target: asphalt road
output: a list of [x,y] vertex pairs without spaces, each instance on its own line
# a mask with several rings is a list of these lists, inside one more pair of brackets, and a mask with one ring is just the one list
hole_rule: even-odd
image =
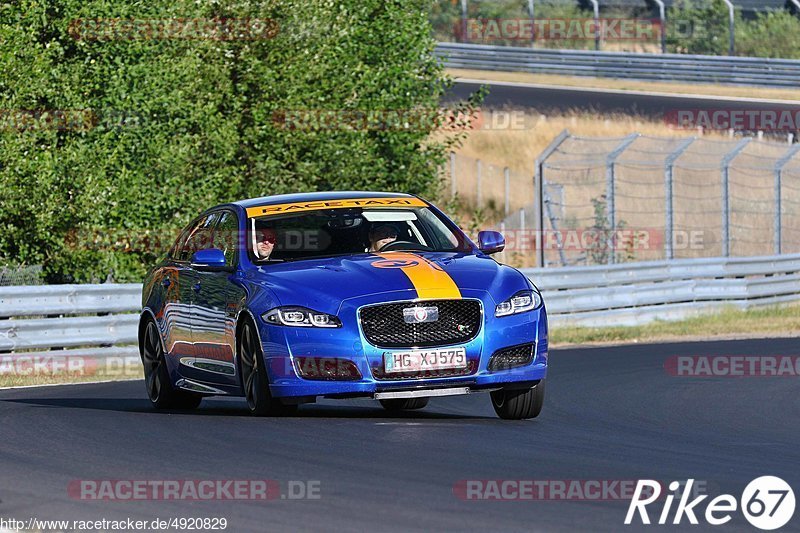
[[[371,401],[329,401],[302,407],[295,418],[259,419],[248,416],[241,400],[209,399],[195,412],[156,413],[149,407],[141,381],[0,391],[0,517],[68,519],[203,517],[226,517],[231,531],[373,530],[422,531],[621,531],[628,501],[466,501],[454,496],[453,486],[460,480],[515,479],[558,480],[633,480],[641,478],[668,480],[703,479],[712,494],[728,491],[738,498],[747,482],[762,475],[777,475],[800,490],[800,400],[797,377],[747,378],[679,378],[668,375],[663,364],[672,355],[800,355],[796,338],[631,346],[553,351],[544,413],[534,421],[509,422],[496,419],[486,395],[433,400],[425,411],[390,417]],[[319,481],[320,498],[303,500],[276,499],[269,502],[83,501],[68,494],[69,481],[85,479],[149,480],[258,479]],[[754,530],[738,512],[727,526],[660,526],[659,530]],[[800,510],[786,529],[800,530]],[[648,530],[641,525],[625,530]]]
[[[800,111],[800,103],[790,104],[771,102],[756,102],[736,99],[713,97],[699,98],[695,96],[639,93],[590,89],[527,86],[523,84],[512,84],[500,82],[468,82],[458,81],[445,98],[446,102],[465,99],[472,93],[477,91],[481,84],[490,86],[490,91],[484,102],[484,107],[495,108],[533,109],[545,115],[572,111],[593,112],[604,114],[632,114],[655,120],[662,120],[667,112],[678,110],[781,110]],[[752,98],[759,98],[758,89],[753,88]]]

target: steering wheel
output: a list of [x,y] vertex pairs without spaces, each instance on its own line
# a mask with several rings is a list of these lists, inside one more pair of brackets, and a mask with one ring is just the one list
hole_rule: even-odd
[[382,246],[378,251],[383,252],[403,250],[416,251],[433,251],[431,247],[416,242],[410,241],[396,240]]

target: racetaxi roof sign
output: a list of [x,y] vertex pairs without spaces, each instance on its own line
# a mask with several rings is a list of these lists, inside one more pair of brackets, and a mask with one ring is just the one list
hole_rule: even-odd
[[290,213],[316,210],[354,208],[358,207],[367,208],[393,208],[428,207],[428,203],[416,197],[396,198],[361,198],[323,201],[299,202],[251,207],[246,210],[248,217],[252,218],[256,217],[280,215]]

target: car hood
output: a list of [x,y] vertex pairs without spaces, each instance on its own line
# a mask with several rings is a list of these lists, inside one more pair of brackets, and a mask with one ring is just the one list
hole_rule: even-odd
[[458,253],[423,253],[393,252],[382,254],[365,254],[268,264],[257,267],[255,277],[258,283],[272,291],[281,305],[298,305],[329,313],[336,313],[345,300],[386,294],[387,299],[442,298],[457,297],[461,289],[487,291],[495,301],[500,301],[529,286],[523,275],[513,268],[501,265],[488,256]]

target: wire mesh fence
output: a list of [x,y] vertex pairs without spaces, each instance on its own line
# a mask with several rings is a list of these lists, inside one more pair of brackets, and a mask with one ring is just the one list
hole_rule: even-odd
[[33,265],[31,266],[0,266],[0,286],[40,285],[43,284],[43,271],[41,265]]
[[564,131],[536,161],[536,176],[529,176],[456,155],[450,164],[451,192],[468,204],[489,211],[486,220],[498,220],[493,226],[507,233],[507,254],[514,254],[514,262],[525,266],[553,266],[611,264],[619,262],[708,257],[752,256],[800,252],[800,144],[791,145],[748,138],[725,140],[655,137],[636,134],[618,138],[593,138],[576,136]]

